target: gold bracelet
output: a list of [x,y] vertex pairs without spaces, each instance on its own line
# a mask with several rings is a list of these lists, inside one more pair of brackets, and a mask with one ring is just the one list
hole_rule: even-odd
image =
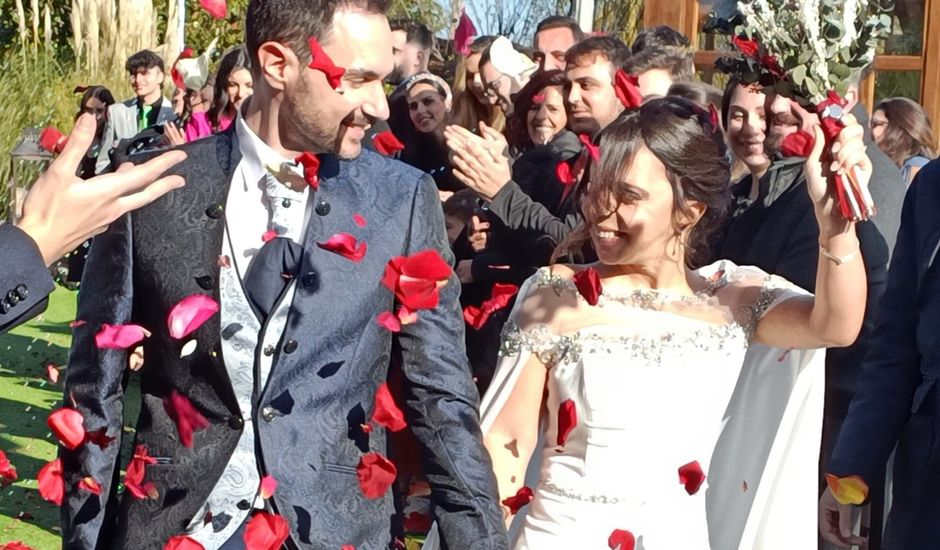
[[859,254],[860,250],[858,249],[847,255],[843,256],[837,256],[828,251],[820,242],[820,252],[822,256],[834,262],[838,266],[848,263],[855,259]]

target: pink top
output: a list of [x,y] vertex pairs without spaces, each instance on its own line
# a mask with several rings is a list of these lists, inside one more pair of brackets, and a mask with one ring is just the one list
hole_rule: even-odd
[[[209,136],[213,133],[207,116],[207,112],[200,112],[198,113],[193,113],[190,120],[185,129],[185,135],[187,142],[189,142]],[[224,131],[231,125],[234,119],[223,115],[220,120],[220,126],[219,131]]]

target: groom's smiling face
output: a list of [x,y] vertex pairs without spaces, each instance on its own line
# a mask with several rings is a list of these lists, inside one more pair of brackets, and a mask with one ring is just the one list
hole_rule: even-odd
[[320,152],[333,152],[344,158],[351,158],[359,155],[366,130],[374,123],[388,118],[388,106],[382,82],[393,68],[392,39],[386,16],[353,8],[341,8],[335,12],[329,32],[320,41],[321,46],[336,66],[343,68],[345,72],[339,86],[334,91],[320,73],[301,66],[294,80],[285,86],[283,110],[280,122],[285,130],[281,139],[303,141],[293,147],[299,150],[314,150]]

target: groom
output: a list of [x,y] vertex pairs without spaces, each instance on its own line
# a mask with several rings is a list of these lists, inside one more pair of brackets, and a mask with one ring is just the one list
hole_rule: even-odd
[[[382,83],[394,63],[385,0],[252,0],[247,11],[247,47],[251,56],[256,93],[228,132],[184,146],[189,158],[172,171],[185,176],[189,185],[113,224],[93,245],[83,285],[66,388],[67,401],[83,413],[85,430],[121,438],[126,351],[96,347],[95,336],[104,324],[139,324],[153,333],[142,342],[146,359],[141,375],[142,407],[136,429],[136,466],[147,465],[136,490],[117,495],[120,441],[61,451],[67,495],[62,510],[64,547],[159,549],[173,536],[186,535],[206,548],[242,548],[245,524],[262,510],[284,517],[289,525],[288,548],[335,550],[350,544],[358,550],[386,548],[390,544],[394,511],[390,491],[366,478],[376,454],[386,455],[386,431],[370,420],[389,363],[392,333],[375,319],[383,312],[399,312],[397,300],[381,283],[389,259],[430,250],[450,259],[437,192],[431,177],[360,147],[366,129],[389,114]],[[478,398],[465,357],[458,282],[453,275],[439,291],[439,303],[399,329],[411,429],[424,446],[435,515],[448,548],[503,549],[507,544],[491,467],[478,427]],[[172,338],[167,327],[167,313],[183,298],[196,294],[212,296],[222,307],[189,336]],[[319,170],[294,168],[291,161],[306,151],[317,155]],[[278,480],[273,496],[261,499],[259,484],[264,475]],[[100,497],[78,487],[86,476],[101,484]],[[193,423],[197,429],[190,441],[185,434]],[[354,238],[349,249],[335,243]],[[145,464],[142,448],[156,463]]]

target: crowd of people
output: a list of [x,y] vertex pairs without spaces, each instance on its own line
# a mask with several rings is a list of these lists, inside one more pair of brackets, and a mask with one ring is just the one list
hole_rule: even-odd
[[[907,97],[882,99],[869,114],[860,101],[861,70],[845,95],[844,128],[830,148],[813,111],[736,73],[721,90],[698,80],[689,39],[665,25],[642,30],[631,45],[604,33],[585,33],[572,18],[552,15],[539,23],[529,47],[500,36],[479,36],[438,75],[430,69],[436,38],[421,21],[385,20],[383,2],[250,2],[245,44],[225,52],[212,76],[207,54],[182,56],[170,69],[150,50],[132,54],[125,65],[135,97],[120,103],[101,85],[83,89],[73,138],[30,195],[19,230],[0,226],[13,271],[0,277],[12,289],[0,309],[4,331],[40,307],[47,285],[17,293],[25,279],[43,280],[29,262],[49,264],[71,249],[70,280],[82,282],[66,391],[89,430],[119,431],[126,369],[141,370],[143,402],[134,455],[154,459],[146,474],[162,495],[115,504],[118,445],[62,449],[64,547],[160,548],[172,537],[185,537],[207,548],[238,548],[261,513],[284,518],[290,548],[380,548],[407,534],[429,534],[427,548],[803,548],[867,543],[869,548],[927,548],[939,545],[935,430],[940,412],[934,361],[938,238],[935,140],[925,109]],[[188,295],[205,292],[219,302],[198,330],[197,351],[180,352],[180,337],[163,327],[168,310]],[[871,191],[879,213],[869,221],[842,219],[827,181],[829,174],[852,175]],[[832,480],[863,479],[868,512],[860,530]],[[368,494],[366,458],[388,462],[398,478],[389,493]],[[114,350],[101,349],[99,329],[117,325],[145,327],[148,335]],[[375,420],[382,400],[406,411],[407,430]],[[93,220],[62,220],[52,219],[79,204],[107,204]],[[812,147],[794,156],[787,145],[797,132],[815,137]],[[194,409],[202,422],[185,442],[179,419]],[[86,475],[101,484],[101,501],[72,486]],[[281,484],[274,496],[258,497],[266,475]],[[454,271],[440,276],[429,251]],[[71,193],[52,193],[57,180],[67,180]],[[128,159],[138,167],[115,172]]]

